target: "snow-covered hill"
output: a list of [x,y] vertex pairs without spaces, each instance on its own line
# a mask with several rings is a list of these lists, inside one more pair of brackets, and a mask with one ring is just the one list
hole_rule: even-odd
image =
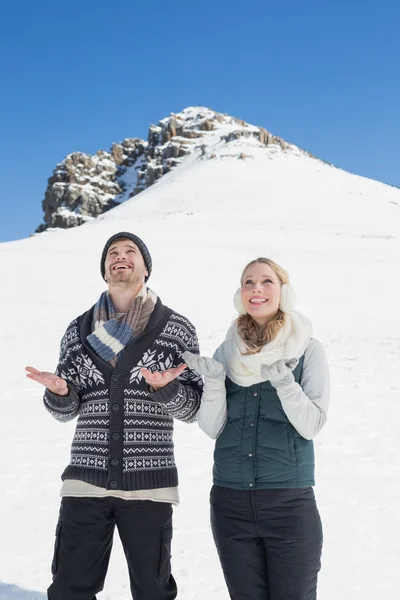
[[[167,304],[184,313],[196,324],[203,352],[209,355],[219,344],[234,315],[232,298],[245,262],[259,255],[269,256],[288,268],[298,295],[298,307],[313,320],[315,336],[325,344],[332,372],[332,405],[328,423],[316,440],[317,470],[316,492],[325,528],[325,546],[319,593],[322,600],[399,599],[400,523],[398,500],[400,492],[400,387],[398,377],[400,361],[400,321],[398,314],[400,258],[400,190],[346,173],[313,158],[295,148],[263,143],[247,128],[231,122],[208,132],[206,148],[198,147],[154,185],[89,223],[72,229],[45,232],[23,241],[0,244],[0,277],[3,285],[0,303],[0,357],[2,366],[0,438],[0,506],[1,522],[0,599],[45,600],[58,508],[59,476],[67,462],[74,424],[62,425],[51,419],[41,404],[41,388],[23,377],[26,364],[53,370],[57,361],[59,340],[69,320],[93,304],[104,287],[99,270],[100,253],[109,234],[130,229],[145,240],[155,260],[150,285]],[[208,524],[208,492],[210,487],[213,443],[195,426],[176,424],[176,450],[181,482],[181,506],[176,509],[173,566],[183,600],[224,600],[228,599]],[[102,600],[128,599],[128,577],[121,548],[116,544]]]
[[179,113],[170,115],[149,128],[147,141],[136,138],[126,138],[120,143],[114,143],[108,153],[100,149],[93,157],[78,151],[68,155],[62,162],[58,164],[49,180],[43,203],[44,223],[38,227],[38,232],[50,228],[67,228],[74,227],[93,219],[149,187],[193,154],[208,156],[216,138],[227,144],[240,136],[254,138],[261,147],[273,145],[289,152],[298,149],[281,139],[274,136],[262,128],[252,126],[239,119],[221,114],[204,107],[189,107]]

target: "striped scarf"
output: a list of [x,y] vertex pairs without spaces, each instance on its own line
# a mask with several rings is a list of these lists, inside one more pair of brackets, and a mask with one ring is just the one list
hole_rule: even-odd
[[125,313],[118,313],[112,301],[108,291],[102,293],[94,308],[92,328],[92,332],[87,338],[88,342],[96,353],[104,360],[110,363],[114,367],[117,365],[118,359],[128,343],[132,341],[142,333],[147,325],[154,308],[157,301],[157,295],[151,290],[147,286],[143,285],[128,311]]

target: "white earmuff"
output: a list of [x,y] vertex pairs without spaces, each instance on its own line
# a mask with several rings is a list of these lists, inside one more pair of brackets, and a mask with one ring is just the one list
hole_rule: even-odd
[[296,295],[293,287],[289,284],[283,284],[281,287],[281,291],[280,304],[279,306],[280,310],[286,313],[289,313],[293,311],[296,300]]
[[233,303],[235,308],[240,315],[242,315],[246,314],[246,311],[243,304],[241,294],[241,287],[239,287],[234,296]]

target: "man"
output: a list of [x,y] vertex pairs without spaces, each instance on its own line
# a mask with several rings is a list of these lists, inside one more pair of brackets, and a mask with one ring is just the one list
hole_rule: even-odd
[[133,233],[121,232],[108,239],[101,257],[101,274],[109,286],[93,307],[70,324],[62,340],[59,363],[55,374],[27,367],[27,377],[45,385],[44,405],[57,420],[64,422],[79,416],[72,444],[71,459],[62,476],[61,503],[52,567],[53,581],[48,590],[48,600],[94,600],[103,587],[110,556],[114,529],[116,524],[128,563],[132,595],[135,600],[173,600],[178,592],[171,572],[170,553],[172,533],[172,505],[178,503],[178,480],[173,451],[173,418],[189,423],[195,421],[200,402],[202,383],[199,376],[182,364],[181,356],[184,351],[199,352],[196,330],[187,319],[164,306],[146,284],[152,269],[151,256],[144,242]]

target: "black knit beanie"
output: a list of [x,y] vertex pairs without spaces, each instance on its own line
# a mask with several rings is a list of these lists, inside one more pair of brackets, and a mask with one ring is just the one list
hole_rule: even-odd
[[141,239],[137,236],[129,232],[121,232],[116,234],[109,238],[105,245],[102,253],[100,265],[101,269],[101,274],[104,280],[105,278],[105,263],[106,257],[108,250],[113,242],[120,240],[126,239],[130,240],[137,246],[140,251],[144,261],[148,274],[145,279],[146,282],[150,276],[152,268],[152,261],[151,256],[147,247]]

